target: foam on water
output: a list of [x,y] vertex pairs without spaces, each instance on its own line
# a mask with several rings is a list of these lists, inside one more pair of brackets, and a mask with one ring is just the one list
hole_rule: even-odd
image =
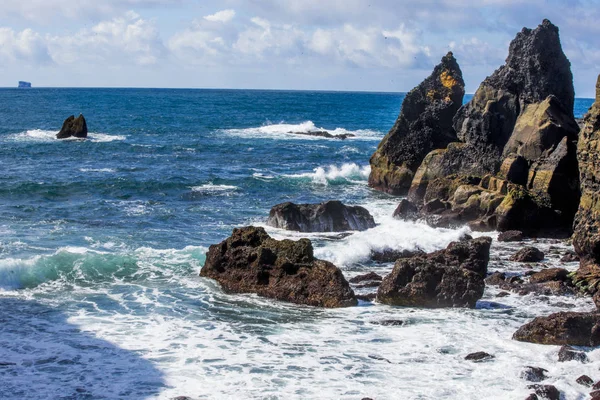
[[9,140],[20,142],[47,142],[70,141],[80,141],[85,140],[97,143],[101,143],[126,140],[126,136],[122,135],[111,135],[103,133],[95,133],[89,132],[87,139],[72,138],[62,139],[57,139],[56,135],[59,131],[54,131],[35,129],[8,136]]
[[219,184],[208,183],[203,185],[195,186],[189,188],[194,192],[198,194],[213,195],[223,195],[228,196],[233,194],[239,190],[238,186]]
[[80,168],[79,171],[86,173],[115,173],[116,171],[115,169],[109,168]]
[[354,163],[346,163],[338,167],[335,165],[330,165],[326,167],[317,167],[312,172],[284,175],[285,177],[297,179],[307,179],[317,184],[326,185],[330,184],[351,182],[352,183],[363,183],[367,180],[371,170],[370,165],[360,166]]
[[370,130],[349,130],[338,127],[334,129],[329,129],[318,127],[311,121],[306,121],[298,124],[288,124],[284,123],[263,125],[265,126],[237,129],[228,129],[223,131],[227,134],[240,137],[280,139],[320,140],[340,140],[338,139],[321,137],[317,136],[302,135],[294,134],[297,132],[307,133],[321,131],[326,131],[333,135],[354,135],[353,137],[349,137],[345,140],[380,140],[382,136],[381,132]]

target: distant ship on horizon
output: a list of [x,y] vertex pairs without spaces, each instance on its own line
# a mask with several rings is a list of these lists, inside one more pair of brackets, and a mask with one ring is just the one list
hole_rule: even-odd
[[18,86],[18,88],[31,88],[31,83],[29,82],[23,81],[19,81]]

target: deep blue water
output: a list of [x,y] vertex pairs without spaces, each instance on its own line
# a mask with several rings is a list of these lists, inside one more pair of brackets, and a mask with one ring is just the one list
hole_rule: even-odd
[[[140,398],[198,394],[199,398],[283,397],[310,398],[351,398],[386,393],[390,386],[416,394],[429,390],[432,397],[465,397],[470,384],[481,384],[481,379],[454,386],[440,377],[438,386],[423,378],[438,372],[441,354],[463,351],[450,345],[467,334],[479,343],[503,335],[543,309],[530,308],[506,322],[493,307],[481,314],[407,314],[402,317],[440,325],[450,347],[443,352],[419,340],[431,330],[405,330],[407,337],[368,322],[375,315],[390,317],[391,309],[375,305],[334,312],[296,308],[251,297],[225,295],[212,283],[197,277],[207,247],[224,239],[235,226],[264,223],[272,205],[285,201],[312,202],[334,199],[367,206],[381,225],[373,232],[340,241],[314,236],[317,255],[336,262],[346,273],[355,274],[374,267],[365,261],[371,249],[384,247],[439,249],[460,235],[459,231],[438,230],[391,220],[395,199],[367,188],[368,159],[397,116],[404,95],[391,93],[136,89],[0,89],[0,398]],[[410,374],[410,353],[390,364],[374,365],[372,354],[390,355],[399,341],[410,340],[412,350],[422,355],[424,372],[405,383],[391,377]],[[84,113],[91,136],[86,140],[59,141],[53,138],[68,115]],[[489,373],[489,398],[505,392],[523,397],[514,380]],[[357,136],[343,141],[290,134],[320,128]],[[516,348],[505,368],[517,370],[521,355],[544,362],[548,354]],[[580,118],[592,103],[590,99],[577,99],[575,115]],[[480,318],[487,318],[490,331],[469,331]],[[461,367],[448,363],[444,377]]]

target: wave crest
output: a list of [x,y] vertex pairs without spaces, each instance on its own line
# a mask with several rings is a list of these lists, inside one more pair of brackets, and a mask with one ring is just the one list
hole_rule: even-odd
[[224,132],[231,135],[240,137],[255,138],[284,139],[321,140],[338,140],[338,139],[319,137],[320,136],[298,135],[294,133],[298,132],[305,133],[321,131],[326,131],[333,135],[353,135],[352,137],[348,137],[347,140],[380,140],[382,136],[381,132],[370,130],[349,130],[338,127],[334,129],[329,129],[317,126],[311,121],[306,121],[298,124],[288,124],[284,123],[274,124],[268,124],[263,126],[246,128],[224,130]]

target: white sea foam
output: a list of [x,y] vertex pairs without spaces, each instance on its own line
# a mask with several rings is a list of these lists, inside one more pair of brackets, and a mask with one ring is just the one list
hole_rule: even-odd
[[79,171],[86,173],[115,173],[116,171],[115,169],[109,168],[80,168]]
[[360,166],[354,163],[347,163],[340,166],[332,165],[325,167],[317,167],[312,172],[284,175],[285,177],[292,178],[309,179],[318,184],[326,185],[330,183],[341,182],[351,182],[355,183],[360,182],[366,182],[371,170],[370,166]]
[[202,185],[196,186],[191,187],[192,192],[209,195],[222,195],[229,196],[240,190],[237,186],[230,185],[218,184],[207,183]]
[[[52,142],[60,140],[55,138],[58,131],[54,131],[35,129],[34,130],[30,130],[9,136],[9,140],[27,142]],[[89,132],[87,139],[72,138],[60,139],[62,141],[77,141],[86,140],[97,143],[117,141],[122,141],[126,140],[126,136],[122,135],[111,135],[103,133],[97,133]]]
[[326,131],[333,135],[353,135],[353,137],[349,137],[345,140],[380,140],[383,135],[381,132],[370,130],[349,130],[342,128],[329,129],[321,127],[317,127],[312,121],[307,121],[297,124],[289,124],[285,123],[273,124],[268,124],[263,126],[239,129],[230,129],[224,130],[224,133],[239,137],[267,138],[280,139],[294,139],[317,140],[339,140],[337,139],[327,138],[316,136],[294,134],[298,132],[306,133],[320,131]]

